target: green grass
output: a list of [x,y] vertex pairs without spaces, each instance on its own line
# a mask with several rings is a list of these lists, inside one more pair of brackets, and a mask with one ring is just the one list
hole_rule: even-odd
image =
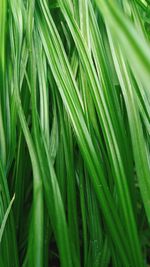
[[148,267],[150,263],[150,107],[150,93],[149,89],[150,77],[150,1],[142,0],[42,0],[0,0],[0,159],[0,267],[108,267]]

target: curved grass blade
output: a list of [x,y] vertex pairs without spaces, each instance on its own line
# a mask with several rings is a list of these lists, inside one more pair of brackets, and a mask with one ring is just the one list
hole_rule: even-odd
[[10,202],[10,203],[7,209],[3,219],[2,223],[0,227],[0,244],[2,241],[2,237],[4,232],[8,217],[12,207],[13,203],[15,199],[15,193],[11,201]]

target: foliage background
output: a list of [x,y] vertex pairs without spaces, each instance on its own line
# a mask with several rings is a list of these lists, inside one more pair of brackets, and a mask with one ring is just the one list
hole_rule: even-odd
[[149,0],[60,0],[56,1],[40,0],[0,0],[0,163],[0,267],[46,267],[50,266],[75,267],[105,267],[109,266],[120,267],[146,267],[150,261],[150,137],[150,92],[149,88],[150,76],[150,13]]

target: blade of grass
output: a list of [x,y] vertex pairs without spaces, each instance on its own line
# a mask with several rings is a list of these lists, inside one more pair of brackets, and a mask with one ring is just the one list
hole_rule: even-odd
[[8,217],[12,207],[12,205],[15,199],[15,195],[14,195],[11,201],[10,202],[10,203],[7,209],[3,219],[2,223],[0,227],[0,244],[2,241],[2,237],[4,232]]

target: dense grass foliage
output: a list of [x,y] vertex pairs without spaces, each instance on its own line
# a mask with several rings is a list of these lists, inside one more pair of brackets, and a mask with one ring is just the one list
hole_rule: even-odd
[[148,267],[150,263],[150,0],[4,0],[0,0],[0,267],[118,267]]

